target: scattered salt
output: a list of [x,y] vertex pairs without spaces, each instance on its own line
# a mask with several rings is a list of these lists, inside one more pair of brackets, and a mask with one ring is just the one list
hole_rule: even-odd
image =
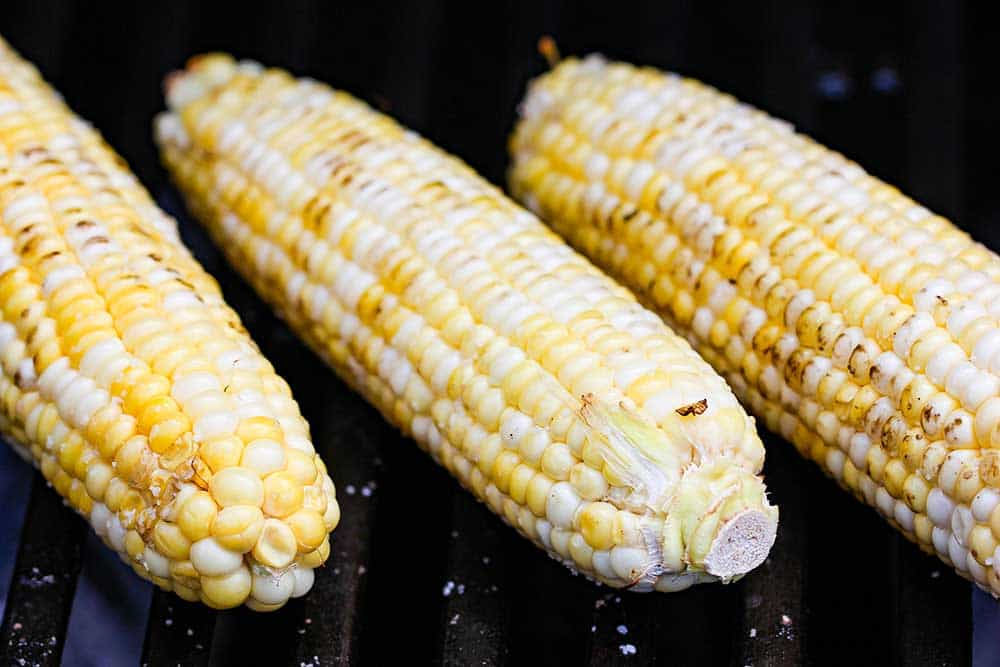
[[637,651],[636,647],[632,644],[623,644],[619,646],[620,653],[624,656],[635,655]]
[[621,635],[627,635],[628,633],[628,627],[622,624],[617,626],[616,631]]
[[755,628],[751,628],[749,632],[749,637],[754,639],[757,635],[757,629]]

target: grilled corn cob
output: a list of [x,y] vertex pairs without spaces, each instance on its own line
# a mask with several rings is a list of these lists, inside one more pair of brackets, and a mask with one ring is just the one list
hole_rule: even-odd
[[1000,259],[953,226],[837,154],[796,133],[788,125],[697,82],[591,57],[564,61],[532,84],[511,142],[513,191],[586,255],[618,277],[680,332],[721,372],[752,412],[905,534],[987,590],[1000,595],[1000,394]]
[[164,215],[97,133],[68,110],[35,70],[0,39],[0,430],[24,457],[36,464],[48,481],[139,575],[189,600],[199,600],[218,608],[247,604],[256,609],[273,609],[310,589],[315,569],[329,554],[328,533],[340,519],[334,489],[288,387],[250,340],[236,314],[225,305],[217,285],[181,245],[174,221]]
[[763,561],[773,541],[778,511],[768,504],[759,473],[764,451],[752,423],[720,377],[652,313],[470,169],[345,93],[221,55],[197,58],[167,83],[170,112],[159,117],[156,134],[166,163],[189,202],[238,269],[340,375],[506,521],[561,562],[611,586],[676,591],[699,581],[736,578]]

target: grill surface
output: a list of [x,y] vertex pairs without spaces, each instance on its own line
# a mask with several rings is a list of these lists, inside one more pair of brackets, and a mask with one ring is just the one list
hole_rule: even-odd
[[604,51],[613,56],[687,72],[783,117],[860,162],[998,248],[998,196],[989,166],[1000,142],[991,127],[994,57],[987,20],[951,2],[797,3],[794,9],[772,0],[754,8],[703,3],[616,3],[606,15],[567,1],[484,6],[436,0],[401,8],[387,0],[351,7],[317,1],[256,13],[177,2],[155,11],[138,3],[121,16],[104,3],[82,6],[54,1],[0,5],[0,32],[37,64],[79,113],[93,121],[182,224],[184,236],[296,395],[337,485],[344,518],[333,536],[331,558],[309,595],[268,616],[241,610],[217,613],[151,589],[100,547],[38,475],[5,450],[0,457],[0,507],[12,513],[0,521],[0,665],[16,664],[293,665],[391,662],[400,650],[415,664],[618,664],[993,664],[1000,617],[993,602],[897,535],[870,510],[851,500],[777,437],[768,436],[767,482],[782,513],[777,543],[767,563],[735,586],[702,586],[674,595],[634,595],[597,587],[549,560],[479,505],[412,443],[402,439],[295,339],[224,263],[166,185],[150,140],[149,118],[162,106],[158,83],[164,73],[198,50],[227,49],[334,83],[378,104],[499,182],[504,175],[504,140],[526,80],[542,66],[533,49],[539,34],[552,33],[566,52]]

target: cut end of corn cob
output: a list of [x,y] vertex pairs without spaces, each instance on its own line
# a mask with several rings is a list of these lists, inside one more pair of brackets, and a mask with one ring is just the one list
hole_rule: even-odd
[[592,57],[566,59],[532,84],[512,140],[511,189],[574,245],[630,287],[690,341],[713,364],[755,414],[921,546],[996,596],[1000,591],[1000,259],[943,218],[928,211],[845,158],[796,133],[788,125],[693,80]]
[[188,201],[236,267],[335,370],[508,523],[564,564],[609,585],[637,590],[680,590],[700,581],[732,580],[761,563],[773,541],[777,519],[759,476],[764,451],[753,424],[720,377],[652,313],[463,164],[343,92],[219,54],[197,58],[166,83],[169,112],[157,118],[156,133],[164,160]]
[[763,481],[726,457],[708,457],[704,463],[689,463],[691,449],[699,447],[699,443],[689,438],[683,427],[686,417],[700,416],[707,408],[707,398],[676,408],[663,427],[648,423],[623,403],[613,407],[600,404],[590,395],[583,397],[582,419],[590,428],[589,441],[600,448],[606,478],[631,490],[630,502],[667,515],[680,532],[684,549],[684,563],[725,580],[752,570],[764,561],[776,537],[777,509],[767,506]]
[[287,386],[251,341],[235,313],[224,303],[218,287],[181,244],[174,221],[163,214],[98,134],[65,107],[36,71],[0,40],[0,430],[117,554],[141,576],[187,599],[222,608],[246,604],[255,609],[274,609],[311,588],[314,569],[329,555],[328,534],[340,520],[333,484],[311,442],[308,429]]

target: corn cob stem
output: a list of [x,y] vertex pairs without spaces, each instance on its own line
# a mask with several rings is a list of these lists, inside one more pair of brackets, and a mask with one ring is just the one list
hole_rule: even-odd
[[222,299],[217,285],[198,265],[179,241],[175,223],[159,210],[123,164],[90,127],[73,115],[33,69],[0,40],[0,430],[23,456],[37,465],[47,480],[139,575],[189,600],[202,600],[215,608],[246,604],[257,609],[273,609],[310,588],[314,569],[328,557],[328,533],[340,519],[333,488],[286,383],[276,375]]
[[793,132],[789,126],[693,80],[593,58],[566,60],[531,85],[512,141],[511,189],[586,255],[620,278],[679,331],[720,371],[751,410],[912,539],[994,594],[1000,593],[1000,454],[1000,259],[944,219],[927,211],[846,159]]
[[682,341],[630,296],[465,166],[344,93],[217,54],[197,59],[167,82],[170,111],[157,121],[157,136],[165,161],[192,206],[237,268],[336,371],[507,522],[565,564],[612,586],[675,591],[701,581],[735,578],[762,562],[773,542],[778,512],[768,504],[758,474],[764,452],[752,424],[722,380]]

